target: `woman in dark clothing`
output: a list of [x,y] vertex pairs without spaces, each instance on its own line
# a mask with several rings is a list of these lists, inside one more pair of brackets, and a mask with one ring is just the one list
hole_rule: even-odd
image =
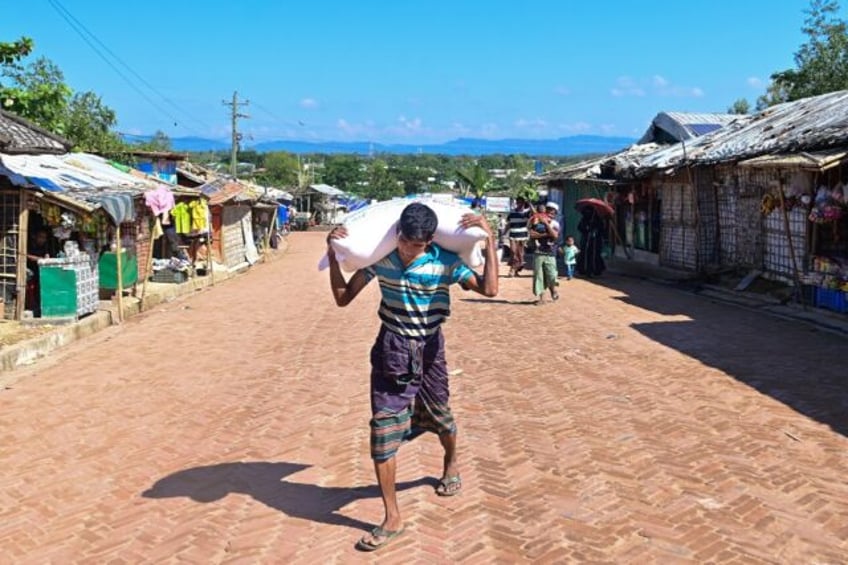
[[601,254],[606,233],[606,220],[600,216],[596,210],[589,205],[581,209],[582,217],[577,228],[581,234],[580,253],[577,260],[577,269],[579,273],[590,277],[601,275],[605,269],[605,264]]

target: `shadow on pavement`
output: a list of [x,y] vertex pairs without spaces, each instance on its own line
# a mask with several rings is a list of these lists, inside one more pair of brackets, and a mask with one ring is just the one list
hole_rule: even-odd
[[462,302],[479,303],[504,304],[511,305],[535,305],[537,301],[533,300],[513,300],[499,299],[477,298],[461,298],[458,300]]
[[806,416],[827,425],[843,436],[848,436],[848,373],[845,369],[845,353],[848,349],[845,338],[815,329],[802,323],[778,318],[767,314],[691,296],[675,288],[614,275],[605,276],[590,281],[622,293],[616,300],[661,314],[686,316],[690,320],[632,323],[631,327],[651,339],[718,369],[764,394],[768,395]]
[[[230,494],[246,494],[258,501],[289,516],[334,525],[369,530],[375,525],[336,513],[341,508],[358,499],[380,497],[380,492],[376,485],[365,487],[324,487],[311,484],[290,482],[282,479],[292,474],[310,467],[310,465],[282,462],[235,462],[193,468],[180,471],[158,480],[152,487],[142,493],[142,497],[154,499],[187,497],[197,502],[208,503],[219,500]],[[426,485],[436,487],[437,479],[429,477],[397,484],[398,491]]]

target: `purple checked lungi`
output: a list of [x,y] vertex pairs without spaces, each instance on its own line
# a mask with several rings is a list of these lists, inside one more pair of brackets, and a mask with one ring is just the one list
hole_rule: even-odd
[[449,407],[449,386],[445,356],[444,338],[440,328],[433,334],[424,338],[411,338],[394,333],[382,326],[371,352],[371,455],[374,460],[385,461],[393,457],[402,442],[415,437],[424,431],[429,431],[439,434],[456,432],[454,419]]

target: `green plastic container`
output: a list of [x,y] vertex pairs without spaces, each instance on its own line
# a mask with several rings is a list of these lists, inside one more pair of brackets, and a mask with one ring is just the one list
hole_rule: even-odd
[[76,273],[73,269],[58,265],[53,266],[43,264],[40,268],[40,286],[41,316],[45,318],[50,317],[75,317],[77,313],[77,296]]
[[[99,287],[102,289],[115,290],[118,288],[117,269],[117,254],[114,252],[107,252],[102,254],[98,263],[99,275]],[[122,253],[122,263],[121,268],[123,277],[122,283],[124,289],[136,283],[138,279],[138,264],[136,255],[129,256],[125,249]]]

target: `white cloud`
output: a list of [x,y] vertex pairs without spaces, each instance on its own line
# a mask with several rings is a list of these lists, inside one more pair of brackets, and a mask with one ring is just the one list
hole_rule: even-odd
[[303,98],[299,104],[301,108],[308,109],[314,109],[318,107],[319,103],[315,99],[311,98]]
[[450,125],[449,132],[452,132],[456,134],[463,135],[468,133],[472,130],[466,126],[462,123],[458,122],[455,122]]
[[398,121],[402,126],[405,129],[409,131],[420,131],[422,127],[422,120],[419,118],[409,119],[402,115],[398,117]]
[[692,97],[696,98],[703,97],[704,93],[703,88],[677,85],[668,79],[660,75],[654,75],[648,79],[637,79],[627,76],[619,77],[610,91],[612,95],[617,97],[634,96],[642,97],[649,94],[666,97]]
[[558,125],[557,128],[562,131],[572,134],[588,132],[592,130],[592,126],[590,123],[582,121],[571,123],[563,123]]
[[766,82],[758,77],[752,76],[746,80],[747,85],[754,88],[762,88]]
[[628,76],[621,76],[616,81],[616,85],[611,90],[611,94],[616,97],[633,96],[645,96],[645,90],[638,83]]
[[539,118],[531,119],[520,118],[514,122],[514,126],[519,129],[541,130],[547,128],[548,124],[546,121]]

